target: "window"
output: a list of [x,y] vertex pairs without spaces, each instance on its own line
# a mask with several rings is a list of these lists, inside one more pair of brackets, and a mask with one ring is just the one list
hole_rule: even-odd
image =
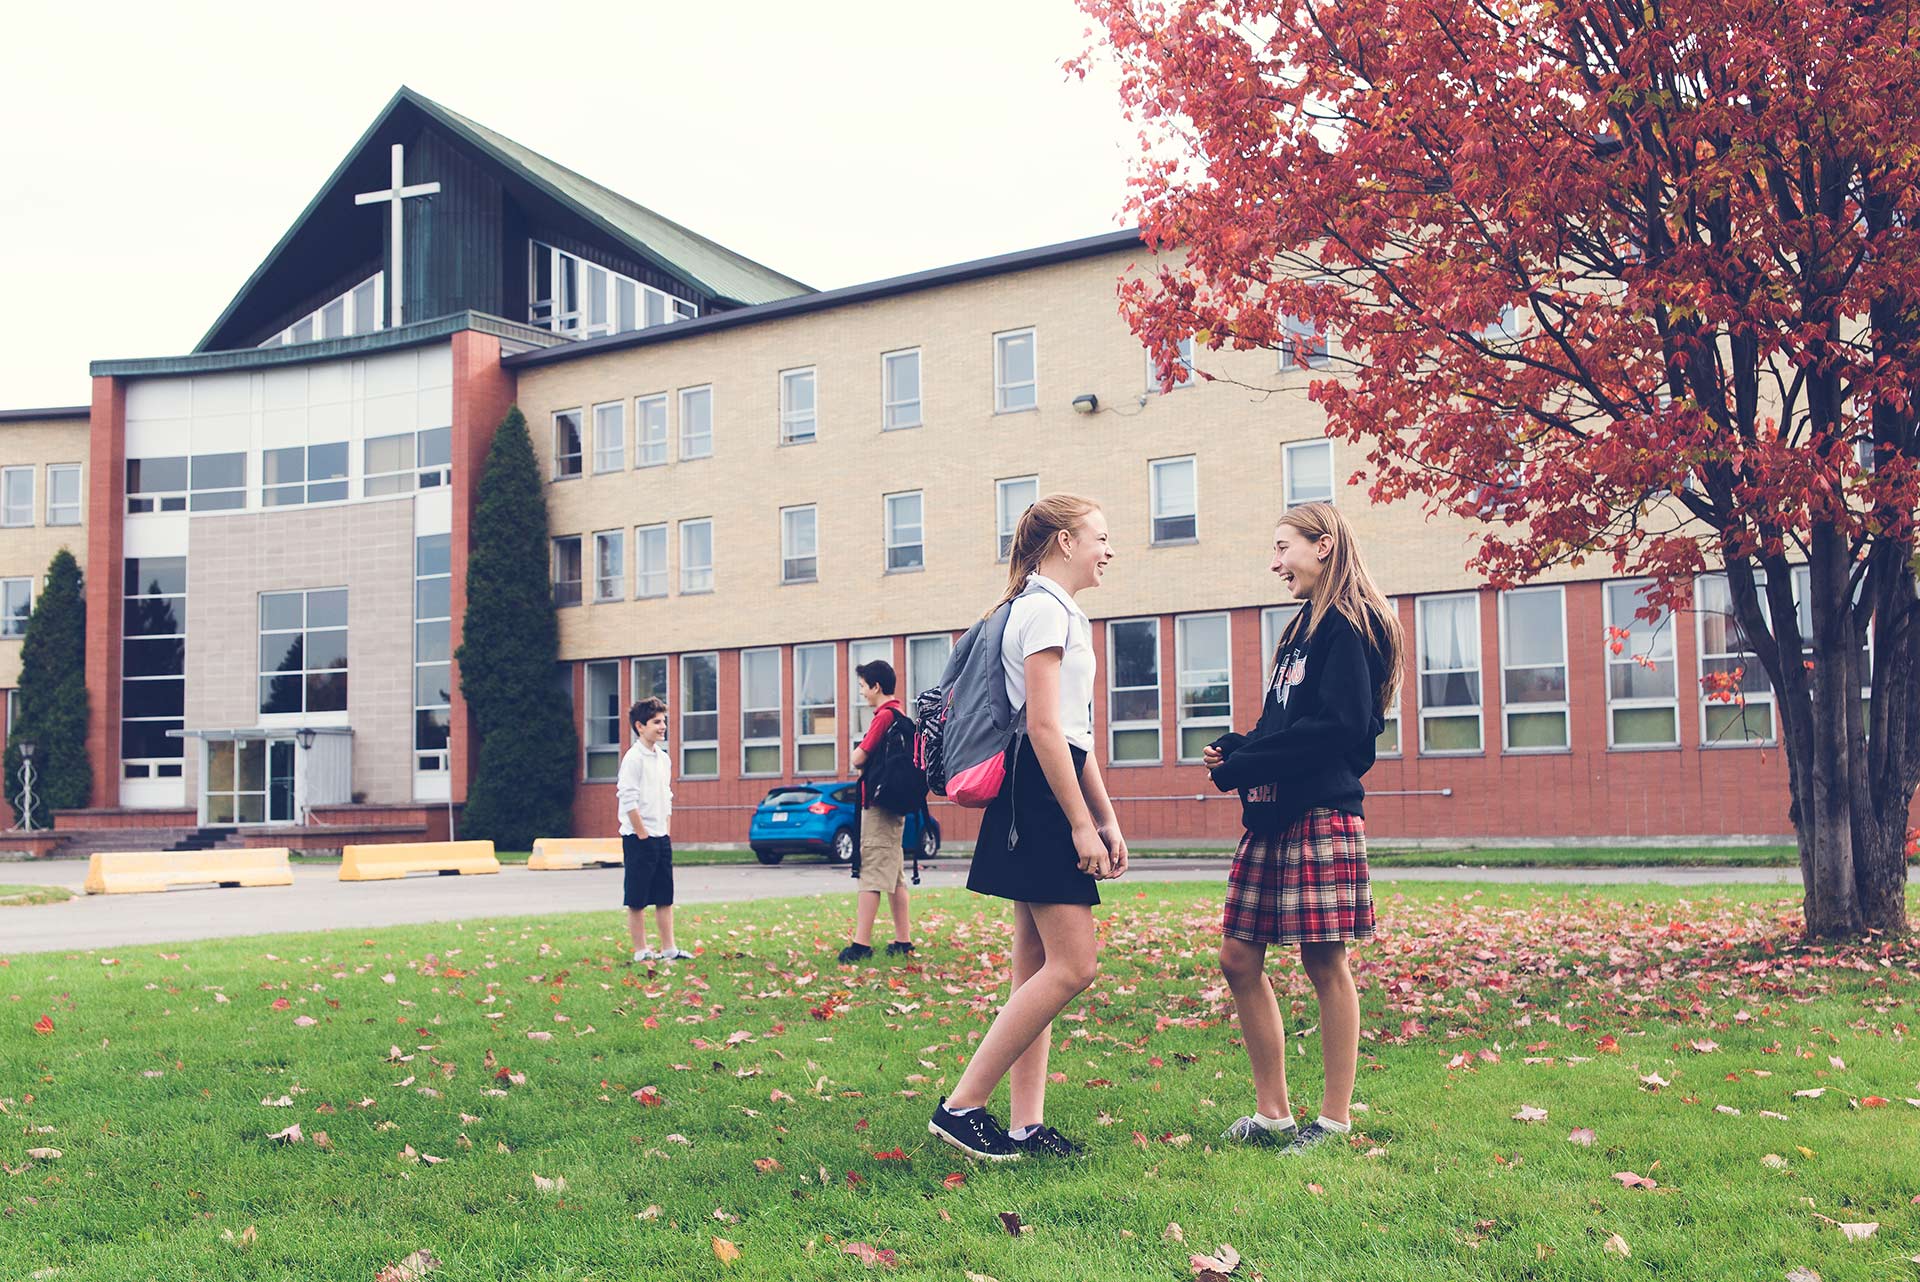
[[[852,707],[850,747],[857,747],[873,719],[874,711],[861,696],[857,668],[866,663],[882,659],[892,665],[894,658],[894,648],[891,639],[851,641],[848,646],[849,662],[849,688]],[[897,681],[895,695],[905,696]],[[902,698],[907,705],[911,714],[911,698]]]
[[793,699],[796,712],[796,768],[799,774],[832,774],[837,768],[837,743],[838,725],[835,663],[836,646],[832,643],[794,646]]
[[1197,537],[1196,459],[1192,456],[1182,458],[1159,460],[1150,463],[1152,499],[1152,544],[1157,545],[1194,541]]
[[11,527],[32,526],[35,522],[35,469],[29,465],[0,469],[0,526]]
[[616,778],[620,765],[622,713],[619,690],[619,663],[615,660],[602,660],[585,663],[585,778],[589,780],[610,780]]
[[528,321],[538,327],[583,338],[630,331],[698,315],[696,305],[538,241],[529,240]]
[[127,513],[134,514],[161,512],[183,512],[187,509],[188,461],[184,456],[127,459]]
[[81,492],[82,467],[78,464],[50,464],[47,469],[48,487],[45,518],[47,526],[76,526],[81,524],[82,501]]
[[624,401],[593,406],[594,441],[594,472],[599,473],[620,471],[624,469],[625,443]]
[[780,375],[780,421],[779,440],[782,445],[808,442],[816,439],[816,376],[813,368],[784,371]]
[[1280,370],[1315,369],[1325,368],[1329,363],[1329,345],[1327,335],[1316,327],[1311,320],[1288,316],[1282,319],[1282,339],[1279,357]]
[[1419,750],[1424,754],[1471,753],[1482,752],[1480,635],[1478,597],[1470,593],[1419,598],[1416,610],[1421,737]]
[[1569,746],[1568,679],[1564,593],[1561,587],[1541,587],[1503,591],[1500,598],[1501,658],[1505,750],[1513,752],[1566,750]]
[[623,600],[625,595],[624,530],[598,531],[593,536],[595,573],[594,602],[604,602]]
[[903,703],[911,709],[922,692],[939,684],[951,655],[953,640],[950,633],[908,637],[906,685]]
[[552,540],[553,556],[552,572],[553,602],[556,607],[580,605],[582,598],[582,541],[580,535],[558,537]]
[[1157,367],[1156,354],[1151,347],[1145,351],[1148,393],[1163,393],[1193,386],[1196,381],[1194,373],[1194,354],[1193,339],[1189,337],[1180,340],[1177,346],[1177,354],[1171,374],[1175,380],[1170,388],[1166,386]]
[[259,710],[261,715],[346,712],[348,683],[348,593],[342,588],[260,594],[259,605]]
[[709,653],[681,655],[680,737],[682,778],[717,778],[719,773],[718,730],[718,655]]
[[742,772],[744,776],[777,776],[781,771],[781,651],[774,647],[741,651],[741,704]]
[[1483,343],[1496,344],[1518,337],[1521,329],[1521,313],[1519,307],[1513,304],[1504,304],[1494,322],[1473,332],[1473,337]]
[[997,413],[1017,412],[1037,408],[1037,359],[1035,330],[1029,328],[995,335],[995,409]]
[[219,454],[192,456],[189,461],[190,498],[188,507],[193,511],[234,510],[246,507],[247,457],[245,451]]
[[[1400,704],[1405,691],[1397,686],[1393,703],[1383,712],[1383,728],[1376,740],[1376,757],[1397,757],[1402,754]],[[1389,598],[1389,608],[1394,608],[1397,604]]]
[[921,377],[921,352],[917,349],[911,349],[883,354],[883,431],[922,426]]
[[920,491],[885,496],[885,540],[887,573],[924,569],[923,495]]
[[[1670,747],[1678,745],[1676,665],[1671,615],[1664,611],[1652,622],[1635,616],[1643,601],[1642,589],[1650,585],[1651,580],[1624,580],[1604,584],[1604,622],[1609,629],[1606,656],[1610,746],[1618,748]],[[1616,637],[1611,629],[1622,629],[1626,635]]]
[[298,505],[347,499],[348,444],[343,441],[309,446],[297,446],[263,450],[262,502],[264,506]]
[[1038,499],[1038,482],[1035,476],[996,480],[996,501],[998,544],[998,561],[1008,562],[1020,516]]
[[451,483],[451,428],[442,427],[367,439],[364,443],[363,494],[368,497],[411,492],[416,488],[426,489]]
[[631,677],[632,681],[631,702],[637,702],[650,698],[658,698],[664,703],[671,703],[668,687],[668,660],[665,656],[637,657],[632,662]]
[[[1702,746],[1723,746],[1772,743],[1775,739],[1771,682],[1736,619],[1727,575],[1717,573],[1700,576],[1695,585],[1701,696]],[[1718,686],[1709,687],[1706,680],[1711,674],[1731,678],[1736,671],[1741,674],[1736,684],[1726,691],[1735,697],[1712,697]],[[1764,571],[1754,571],[1764,608],[1766,580]]]
[[681,593],[686,594],[710,592],[714,587],[713,542],[712,522],[710,518],[680,522],[681,546]]
[[450,771],[451,631],[451,535],[441,534],[416,537],[414,632],[414,770],[419,773],[445,773]]
[[1266,691],[1271,688],[1274,665],[1277,659],[1280,640],[1286,629],[1300,613],[1302,607],[1298,602],[1264,608],[1262,612],[1262,654],[1263,698]]
[[1283,467],[1285,486],[1285,506],[1291,507],[1313,501],[1334,502],[1333,445],[1331,440],[1295,442],[1283,445]]
[[280,346],[290,343],[329,339],[371,333],[384,327],[383,275],[377,273],[259,344],[263,348]]
[[1198,761],[1206,744],[1231,728],[1231,667],[1230,616],[1222,614],[1180,616],[1176,621],[1176,659],[1178,678],[1177,711],[1180,761]]
[[665,523],[636,528],[634,532],[635,588],[635,599],[665,597],[668,592],[668,529]]
[[1108,643],[1110,760],[1115,765],[1157,764],[1161,758],[1159,643],[1158,619],[1115,620],[1107,626]]
[[680,390],[680,456],[682,460],[711,457],[713,453],[712,418],[712,390],[711,385]]
[[187,563],[185,557],[157,558],[126,558],[123,567],[123,606],[121,748],[123,778],[179,777],[183,754],[182,740],[167,733],[183,726]]
[[781,509],[782,584],[814,583],[818,577],[817,510],[813,505]]
[[[1793,568],[1790,586],[1796,609],[1797,627],[1803,639],[1802,660],[1811,664],[1813,630],[1809,567],[1803,564]],[[1870,627],[1865,631],[1857,664],[1861,682],[1861,713],[1863,724],[1867,721],[1870,707],[1874,653],[1873,633]],[[1856,607],[1866,584],[1863,579],[1855,589],[1854,602]]]
[[582,420],[580,410],[567,410],[553,413],[553,453],[554,457],[553,480],[577,477],[582,474]]
[[635,451],[635,467],[646,467],[662,465],[668,462],[667,396],[656,395],[637,399],[635,403],[636,432]]
[[24,636],[32,611],[34,598],[32,577],[0,578],[0,638],[16,638]]

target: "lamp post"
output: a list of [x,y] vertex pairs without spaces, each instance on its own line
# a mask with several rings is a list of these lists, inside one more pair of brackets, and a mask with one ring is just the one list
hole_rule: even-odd
[[312,727],[301,727],[295,733],[296,741],[301,751],[301,768],[297,773],[295,783],[296,793],[300,801],[301,824],[303,828],[309,826],[310,820],[309,808],[306,803],[307,783],[306,777],[307,773],[305,757],[315,742],[316,732]]
[[21,761],[19,772],[21,788],[18,807],[18,817],[15,826],[17,830],[31,831],[35,828],[34,817],[35,799],[33,789],[35,774],[33,763],[36,744],[28,740],[21,740],[18,745]]

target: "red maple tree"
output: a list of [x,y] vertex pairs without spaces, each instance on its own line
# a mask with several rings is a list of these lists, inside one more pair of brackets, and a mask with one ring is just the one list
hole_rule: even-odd
[[1920,765],[1920,619],[1914,566],[1920,367],[1920,5],[1827,0],[1571,0],[1545,5],[1439,0],[1082,0],[1097,44],[1067,67],[1110,61],[1144,141],[1129,208],[1159,260],[1121,283],[1122,310],[1173,374],[1175,344],[1275,349],[1332,336],[1324,373],[1311,386],[1333,436],[1364,445],[1373,500],[1413,499],[1476,522],[1474,566],[1499,587],[1594,559],[1615,576],[1649,576],[1642,618],[1690,609],[1697,575],[1724,568],[1733,626],[1776,695],[1812,935],[1906,931],[1904,846]]

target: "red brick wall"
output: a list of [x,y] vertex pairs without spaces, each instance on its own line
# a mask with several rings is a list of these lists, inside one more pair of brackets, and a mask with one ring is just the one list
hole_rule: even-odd
[[111,808],[119,804],[119,741],[123,558],[125,499],[125,383],[113,377],[93,378],[87,487],[88,545],[85,587],[87,607],[86,683],[89,694],[87,749],[92,767],[92,806]]
[[[500,365],[500,344],[498,338],[468,330],[452,335],[452,455],[454,474],[452,527],[451,644],[458,651],[466,604],[465,590],[473,515],[481,476],[494,433],[515,399],[515,377]],[[460,691],[458,661],[451,668],[450,755],[452,797],[456,804],[464,802],[472,773],[477,765],[479,745]]]

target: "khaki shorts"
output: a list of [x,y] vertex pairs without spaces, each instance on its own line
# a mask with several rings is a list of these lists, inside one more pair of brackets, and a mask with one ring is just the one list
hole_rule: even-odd
[[861,817],[861,868],[859,880],[859,890],[886,894],[906,885],[902,844],[906,820],[904,816],[877,809],[863,810]]

